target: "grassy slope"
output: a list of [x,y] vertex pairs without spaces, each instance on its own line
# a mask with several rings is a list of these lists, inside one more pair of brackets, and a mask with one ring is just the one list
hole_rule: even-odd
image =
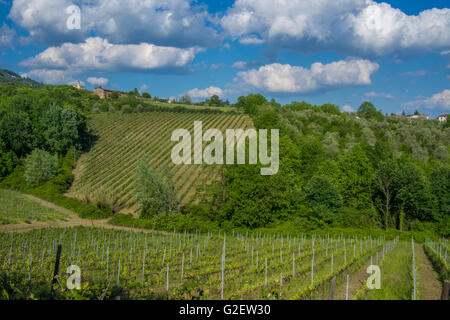
[[17,223],[29,221],[46,221],[65,220],[69,218],[66,215],[60,212],[37,203],[31,200],[21,193],[13,191],[0,189],[0,224],[4,224]]
[[133,210],[135,204],[134,189],[133,184],[135,171],[140,158],[147,153],[157,167],[167,166],[174,174],[175,183],[179,189],[179,196],[183,203],[187,202],[195,192],[195,188],[204,181],[217,178],[217,170],[214,166],[198,165],[181,165],[175,166],[171,161],[171,149],[176,143],[169,140],[174,129],[183,128],[190,130],[192,136],[194,121],[202,120],[204,133],[208,128],[217,128],[223,130],[230,128],[242,128],[253,127],[251,120],[245,115],[228,114],[152,112],[133,114],[102,114],[93,116],[89,121],[89,126],[98,138],[92,149],[81,157],[74,172],[75,181],[68,195],[93,202],[100,201],[110,204],[117,200],[121,207]]

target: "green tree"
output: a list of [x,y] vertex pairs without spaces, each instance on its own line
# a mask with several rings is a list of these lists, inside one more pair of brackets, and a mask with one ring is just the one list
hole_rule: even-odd
[[27,154],[36,146],[36,139],[38,139],[38,133],[35,134],[32,121],[30,117],[26,112],[20,111],[16,112],[12,111],[13,112],[7,112],[2,116],[1,125],[1,137],[5,144],[5,150],[11,150],[19,157],[25,156]]
[[25,160],[25,164],[24,179],[26,183],[30,186],[37,186],[49,180],[55,176],[59,165],[57,157],[52,155],[45,151],[39,149],[35,149]]
[[251,115],[256,114],[258,107],[268,103],[266,99],[263,95],[259,94],[250,94],[247,96],[241,96],[239,97],[237,102],[235,105],[238,109],[242,109],[246,113]]
[[53,104],[50,108],[43,113],[40,123],[43,129],[43,135],[45,139],[45,144],[51,152],[55,152],[63,154],[73,146],[80,150],[83,144],[82,137],[86,135],[86,128],[85,119],[76,112],[70,109],[65,109]]
[[400,210],[402,207],[405,212],[405,218],[409,220],[417,219],[422,221],[427,220],[431,220],[433,216],[432,211],[428,210],[432,207],[430,189],[423,170],[415,164],[413,160],[406,158],[401,158],[399,161],[399,167],[394,178],[394,186],[397,191],[395,202],[396,207]]
[[223,106],[224,103],[220,99],[218,95],[212,95],[210,99],[205,101],[206,106],[207,105],[214,106]]
[[301,177],[295,173],[299,172],[300,164],[300,157],[299,150],[287,136],[280,136],[280,167],[277,174],[270,176],[262,176],[260,172],[261,165],[236,165],[228,167],[225,171],[223,178],[225,190],[223,197],[225,204],[220,208],[219,216],[222,222],[231,221],[235,226],[255,228],[265,226],[270,223],[277,220],[284,220],[292,218],[302,212],[301,207],[302,192],[301,187]]
[[151,95],[147,92],[143,92],[142,95],[142,97],[147,99],[151,99]]
[[379,121],[382,121],[384,118],[383,114],[375,108],[375,107],[371,102],[365,101],[360,106],[357,112],[357,114],[367,119],[371,119]]
[[338,165],[342,174],[339,180],[339,186],[344,199],[345,203],[351,206],[366,208],[371,204],[371,186],[373,174],[373,168],[367,156],[364,147],[358,144],[353,147],[350,151],[339,158]]
[[18,161],[18,160],[14,152],[6,150],[6,147],[0,137],[0,178],[5,176],[12,172]]
[[154,215],[176,211],[178,210],[179,202],[177,198],[177,191],[172,179],[173,176],[171,172],[166,168],[159,170],[150,165],[150,159],[146,154],[140,161],[136,173],[136,192],[138,203],[138,208],[141,217],[145,218]]
[[328,178],[324,176],[316,175],[311,178],[305,187],[305,198],[308,202],[309,207],[316,213],[320,213],[321,210],[325,210],[326,212],[337,213],[342,205],[342,198],[338,189]]
[[266,110],[256,117],[255,122],[256,127],[262,129],[279,129],[280,127],[280,118],[276,112],[272,110]]
[[449,236],[450,232],[450,165],[445,165],[439,164],[432,168],[428,178],[430,187],[431,195],[434,201],[433,202],[434,205],[432,213],[433,213],[434,220],[438,222],[438,229],[440,234]]
[[379,166],[374,176],[374,186],[381,194],[380,200],[375,202],[378,208],[383,214],[385,221],[385,229],[388,230],[392,203],[395,196],[395,188],[394,181],[396,173],[398,169],[395,161],[390,159],[389,159],[382,162]]

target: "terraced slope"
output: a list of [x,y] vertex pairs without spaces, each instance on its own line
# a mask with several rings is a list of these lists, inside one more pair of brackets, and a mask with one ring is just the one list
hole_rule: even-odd
[[172,131],[179,128],[189,129],[193,138],[193,131],[194,121],[203,121],[203,133],[209,128],[216,128],[225,132],[225,129],[254,127],[252,121],[247,115],[200,113],[149,112],[149,113],[127,114],[97,115],[90,119],[88,124],[98,138],[93,147],[88,153],[81,156],[74,172],[75,180],[68,195],[92,202],[100,201],[111,205],[115,203],[119,205],[121,209],[131,212],[136,208],[136,201],[134,191],[134,176],[140,158],[145,154],[149,155],[153,164],[158,168],[165,166],[172,170],[176,184],[179,189],[179,197],[182,203],[186,203],[194,194],[197,186],[206,180],[211,181],[219,176],[217,166],[201,165],[174,165],[171,160],[171,151],[176,142],[170,142]]

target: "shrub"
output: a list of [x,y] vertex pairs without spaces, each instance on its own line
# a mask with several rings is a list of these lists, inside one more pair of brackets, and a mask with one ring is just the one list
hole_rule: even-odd
[[35,149],[25,160],[25,166],[24,179],[29,186],[37,186],[49,180],[55,176],[59,165],[56,156],[51,155],[45,151],[39,149]]
[[149,217],[147,216],[173,211],[177,211],[179,203],[177,196],[176,188],[172,180],[172,174],[166,167],[161,170],[157,170],[153,167],[148,165],[150,161],[148,156],[144,156],[141,160],[136,173],[136,188],[137,198],[139,205],[139,210],[142,217]]

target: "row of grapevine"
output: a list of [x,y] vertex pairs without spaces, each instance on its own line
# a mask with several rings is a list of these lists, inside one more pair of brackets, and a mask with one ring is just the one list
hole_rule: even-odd
[[171,160],[171,150],[175,143],[170,141],[170,137],[174,129],[183,128],[189,130],[192,135],[194,121],[202,121],[204,131],[211,127],[224,131],[229,128],[240,128],[245,129],[253,126],[248,116],[229,114],[203,114],[199,113],[185,114],[166,112],[152,112],[150,113],[118,115],[97,115],[89,120],[89,126],[97,138],[92,149],[88,153],[81,156],[76,169],[74,183],[68,194],[90,202],[102,201],[111,205],[115,203],[124,208],[135,208],[134,181],[134,174],[140,159],[145,154],[150,155],[152,164],[159,168],[166,165],[174,174],[175,183],[179,189],[179,197],[183,204],[189,201],[198,185],[216,179],[219,171],[217,166],[197,165],[174,165]]
[[82,227],[72,228],[43,229],[22,233],[0,233],[0,273],[21,279],[27,289],[32,291],[47,285],[52,276],[58,243],[62,245],[60,285],[60,292],[68,292],[64,285],[69,275],[64,273],[70,265],[77,265],[81,271],[83,288],[99,288],[111,297],[118,294],[125,298],[162,299],[166,298],[191,299],[301,299],[308,298],[329,282],[332,277],[349,272],[369,258],[388,251],[396,243],[380,238],[334,235],[324,237],[313,235],[292,236],[275,234],[207,233],[181,233],[133,232]]

